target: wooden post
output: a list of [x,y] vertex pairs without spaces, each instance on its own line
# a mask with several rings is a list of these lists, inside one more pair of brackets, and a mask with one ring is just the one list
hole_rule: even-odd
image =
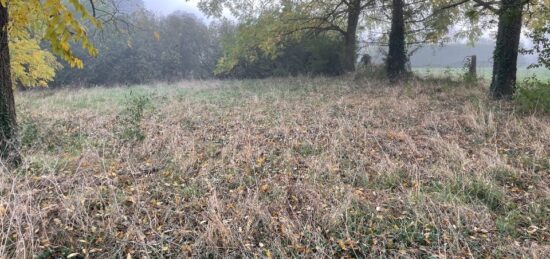
[[471,76],[473,78],[477,78],[477,57],[476,55],[472,55],[470,58],[470,61],[468,65],[469,67],[469,76]]

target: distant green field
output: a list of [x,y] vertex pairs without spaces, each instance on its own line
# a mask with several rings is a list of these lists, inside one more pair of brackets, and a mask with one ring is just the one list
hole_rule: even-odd
[[[416,67],[412,69],[416,73],[421,76],[446,76],[455,77],[464,73],[466,70],[459,68],[430,67]],[[518,80],[522,81],[523,80],[534,76],[540,80],[546,81],[550,81],[550,70],[543,68],[535,68],[531,69],[523,68],[519,68],[518,71]],[[482,78],[488,80],[491,78],[492,68],[488,67],[478,68],[478,75]]]

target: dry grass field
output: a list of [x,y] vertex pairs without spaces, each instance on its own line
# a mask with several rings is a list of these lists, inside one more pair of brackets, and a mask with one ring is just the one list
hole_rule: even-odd
[[397,86],[386,86],[383,82],[337,78],[295,78],[240,81],[199,81],[165,85],[69,90],[47,90],[18,93],[16,97],[24,163],[17,171],[2,170],[0,174],[0,258],[62,258],[257,257],[261,258],[396,257],[452,258],[457,257],[513,257],[544,258],[550,256],[550,118],[546,115],[517,113],[512,103],[489,101],[484,87],[438,82],[413,82]]

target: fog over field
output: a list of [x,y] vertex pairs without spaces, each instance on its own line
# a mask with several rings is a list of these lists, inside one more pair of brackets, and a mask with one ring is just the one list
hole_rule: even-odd
[[[489,67],[493,65],[492,56],[495,45],[493,41],[482,39],[473,46],[464,44],[453,43],[442,46],[425,46],[415,52],[410,61],[413,67],[462,67],[464,64],[464,60],[467,56],[476,55],[478,60],[478,67]],[[520,55],[518,59],[518,66],[522,67],[526,67],[536,62],[536,56]]]
[[[414,67],[462,67],[466,56],[474,55],[478,56],[479,67],[488,67],[492,66],[492,54],[495,44],[490,35],[486,35],[475,44],[450,43],[443,46],[436,45],[423,47],[414,53],[411,57],[411,65]],[[198,0],[144,0],[145,6],[148,10],[152,11],[157,14],[166,15],[176,11],[184,11],[196,15],[201,18],[208,19],[200,11],[197,7]],[[519,67],[525,67],[537,61],[535,56],[520,55],[518,62]],[[531,41],[522,36],[522,45],[529,45]],[[382,56],[377,53],[373,53],[374,58],[381,63]]]
[[196,6],[198,1],[196,0],[184,1],[186,0],[144,0],[145,6],[148,9],[156,13],[163,14],[167,14],[171,13],[175,11],[184,11],[199,15],[203,15]]

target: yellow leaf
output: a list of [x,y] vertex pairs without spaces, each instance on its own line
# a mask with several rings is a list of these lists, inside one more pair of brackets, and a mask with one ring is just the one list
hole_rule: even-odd
[[189,245],[183,245],[181,248],[182,251],[185,252],[189,253],[192,252],[192,247]]
[[344,241],[340,239],[340,240],[337,241],[338,244],[342,250],[347,251],[347,249],[346,245]]
[[256,161],[257,165],[260,167],[262,167],[264,164],[266,160],[267,159],[263,156],[261,156],[257,158]]
[[2,204],[0,204],[0,218],[3,218],[5,215],[7,210],[6,209],[4,205]]
[[260,188],[261,191],[265,193],[269,191],[269,185],[267,184],[263,184]]

